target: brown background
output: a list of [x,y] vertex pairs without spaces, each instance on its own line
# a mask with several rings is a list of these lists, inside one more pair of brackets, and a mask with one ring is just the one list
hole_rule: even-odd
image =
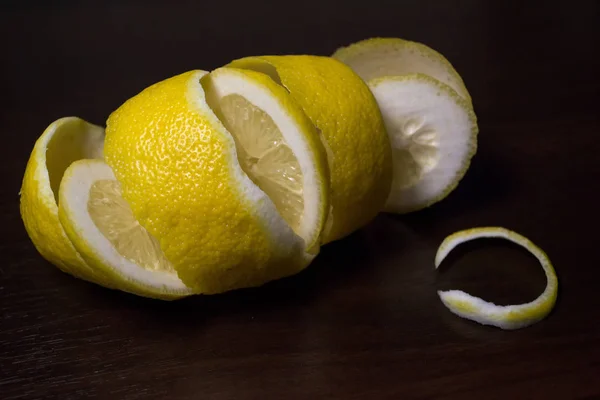
[[[428,398],[442,399],[545,398],[579,399],[600,397],[600,321],[597,189],[600,176],[599,56],[600,6],[598,1],[542,2],[500,1],[368,1],[340,6],[328,1],[273,2],[247,1],[108,1],[3,1],[0,6],[0,131],[2,138],[0,210],[0,399],[82,398],[139,399],[373,399]],[[466,178],[449,198],[428,210],[403,217],[382,214],[372,224],[343,241],[326,246],[311,268],[298,275],[257,289],[168,303],[148,300],[90,285],[60,273],[38,255],[23,229],[18,210],[18,193],[24,168],[34,141],[51,121],[71,114],[99,124],[123,101],[153,82],[190,69],[211,69],[244,55],[298,53],[329,55],[338,47],[370,36],[397,36],[423,42],[444,53],[461,73],[473,97],[480,128],[479,151]],[[554,312],[540,324],[509,333],[458,318],[445,309],[435,293],[438,288],[459,288],[502,304],[532,300],[544,287],[543,273],[531,256],[507,243],[491,241],[464,247],[440,274],[433,270],[433,257],[440,241],[455,230],[482,225],[503,225],[529,237],[548,252],[560,277],[560,298]]]

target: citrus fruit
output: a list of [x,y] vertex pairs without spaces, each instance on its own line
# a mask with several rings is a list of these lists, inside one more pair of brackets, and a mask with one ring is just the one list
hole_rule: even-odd
[[423,209],[445,198],[458,184],[468,169],[471,159],[476,152],[478,127],[475,114],[467,102],[449,86],[423,74],[410,74],[399,76],[386,76],[369,81],[369,85],[378,103],[383,116],[391,144],[393,156],[393,178],[392,187],[385,206],[385,212],[404,213]]
[[318,129],[327,152],[330,175],[330,208],[322,240],[323,244],[342,238],[367,224],[380,212],[389,194],[391,179],[391,150],[381,115],[374,97],[362,79],[347,66],[333,58],[305,55],[249,57],[235,60],[228,65],[265,73],[288,90],[291,96],[295,100]]
[[452,88],[471,105],[471,97],[461,77],[449,61],[441,54],[425,44],[398,38],[369,38],[338,49],[332,56],[351,67],[366,81],[384,76],[393,76],[420,73],[428,75]]
[[81,256],[91,268],[102,273],[117,288],[137,295],[161,299],[176,299],[193,293],[178,277],[175,271],[160,249],[158,242],[136,221],[129,206],[121,196],[119,184],[116,180],[112,171],[102,160],[80,160],[72,163],[65,172],[60,186],[59,203],[59,218],[68,236]]
[[157,241],[162,252],[182,281],[196,292],[208,294],[258,285],[296,273],[306,267],[319,250],[319,240],[328,207],[328,175],[325,152],[313,125],[284,89],[261,73],[230,68],[220,68],[210,74],[201,70],[190,71],[154,84],[128,100],[109,116],[106,131],[105,157],[119,184],[123,199],[129,204],[134,218]]
[[435,259],[435,267],[438,268],[449,253],[460,244],[479,238],[502,238],[515,243],[523,247],[533,254],[539,261],[546,275],[547,283],[544,291],[533,301],[523,304],[502,306],[491,303],[458,290],[438,291],[439,296],[446,307],[452,312],[460,317],[475,321],[481,324],[493,326],[508,330],[522,328],[533,324],[545,318],[552,310],[556,302],[558,290],[558,280],[554,269],[546,253],[524,236],[505,228],[497,227],[482,227],[459,231],[445,238],[439,247]]
[[110,286],[99,274],[88,266],[75,249],[63,230],[58,217],[58,191],[64,172],[71,163],[79,159],[103,157],[104,129],[76,117],[65,117],[52,122],[37,140],[30,155],[22,183],[20,195],[20,212],[26,230],[34,245],[43,257],[63,271],[79,278],[104,284]]

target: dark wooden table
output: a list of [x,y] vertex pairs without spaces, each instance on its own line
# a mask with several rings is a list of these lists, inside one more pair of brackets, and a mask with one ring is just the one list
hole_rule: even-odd
[[[0,7],[0,131],[2,135],[0,202],[0,399],[88,398],[127,399],[445,399],[546,398],[569,399],[600,398],[600,261],[598,245],[600,157],[599,1],[543,2],[499,1],[372,1],[341,5],[321,0],[267,4],[257,1],[178,2],[133,0],[83,1],[21,1],[4,1]],[[149,84],[189,69],[212,69],[243,55],[274,53],[329,54],[338,47],[370,36],[397,36],[424,42],[444,53],[462,74],[473,97],[480,128],[479,151],[466,178],[449,198],[428,210],[406,216],[381,215],[372,224],[343,241],[326,246],[312,266],[301,274],[254,289],[166,304],[104,289],[64,275],[40,257],[25,233],[18,211],[18,193],[26,161],[36,138],[52,120],[72,114],[102,125],[111,110]],[[444,272],[435,273],[432,259],[442,238],[456,230],[483,225],[501,225],[523,233],[547,251],[559,273],[560,291],[557,307],[547,319],[531,327],[509,333],[455,317],[438,301],[437,288],[459,288],[502,304],[533,300],[545,285],[543,272],[526,252],[502,242],[489,241],[466,247]]]

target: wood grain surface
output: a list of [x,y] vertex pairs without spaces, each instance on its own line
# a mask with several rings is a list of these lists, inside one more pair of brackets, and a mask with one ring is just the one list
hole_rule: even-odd
[[[502,1],[393,1],[343,2],[304,0],[300,2],[220,1],[21,1],[0,2],[0,133],[2,137],[0,215],[0,399],[550,399],[600,399],[600,279],[598,190],[600,177],[600,3],[596,1],[544,2]],[[61,273],[38,254],[21,224],[18,195],[25,165],[35,140],[52,120],[72,114],[101,125],[111,111],[149,84],[195,67],[209,70],[244,55],[305,53],[329,55],[339,46],[372,36],[396,36],[424,42],[446,55],[462,75],[473,98],[480,125],[479,150],[465,179],[451,196],[428,210],[405,216],[382,215],[354,235],[326,247],[307,271],[260,288],[169,303],[149,300],[97,287]],[[496,240],[465,246],[441,272],[433,271],[433,256],[443,237],[459,229],[497,224],[521,232],[549,253],[560,279],[559,302],[550,317],[531,327],[509,333],[458,318],[443,307],[435,290],[456,287],[503,305],[535,299],[546,283],[534,258],[518,248]]]

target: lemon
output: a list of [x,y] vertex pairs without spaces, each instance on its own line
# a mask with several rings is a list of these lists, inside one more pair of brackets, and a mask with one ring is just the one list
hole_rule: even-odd
[[478,127],[476,117],[468,103],[449,86],[423,74],[411,74],[399,76],[387,76],[369,81],[369,85],[381,109],[393,151],[393,178],[392,187],[384,209],[389,212],[404,213],[423,209],[445,198],[458,184],[468,169],[471,160],[476,151]]
[[472,99],[461,77],[449,61],[441,53],[422,43],[396,38],[369,38],[338,49],[332,56],[351,67],[366,81],[385,76],[405,75],[415,73],[423,73],[451,87],[470,104]]
[[294,274],[306,267],[318,252],[320,237],[328,206],[328,175],[325,152],[313,125],[284,89],[263,74],[222,67],[209,75],[204,71],[190,71],[156,83],[130,99],[109,116],[106,131],[105,158],[119,184],[122,197],[130,207],[134,218],[157,241],[162,252],[183,283],[198,293],[217,293],[244,287],[257,286],[269,281]]
[[330,185],[331,191],[330,208],[323,236],[322,243],[327,243],[344,237],[367,224],[381,211],[389,193],[391,181],[391,151],[380,111],[375,100],[368,87],[357,74],[344,64],[332,58],[304,55],[249,57],[236,60],[228,65],[263,72],[286,88],[322,134],[322,140],[327,151],[330,171]]
[[20,194],[20,211],[26,230],[34,245],[43,257],[63,271],[79,278],[111,286],[99,273],[88,266],[75,249],[63,230],[58,217],[58,191],[64,172],[71,163],[77,160],[87,158],[103,158],[104,128],[89,123],[77,117],[65,117],[52,122],[38,139],[35,144],[26,167]]
[[546,275],[547,284],[542,294],[529,303],[516,305],[500,306],[470,295],[460,290],[439,291],[438,293],[445,306],[452,312],[460,317],[472,320],[484,325],[489,325],[505,329],[517,329],[529,326],[545,318],[552,310],[556,302],[558,290],[558,280],[554,269],[546,253],[524,236],[502,227],[482,227],[459,231],[445,238],[439,247],[435,259],[435,267],[438,268],[448,254],[457,246],[468,241],[480,238],[502,238],[513,242],[523,247],[532,253],[539,261]]
[[178,277],[175,271],[160,249],[158,242],[136,221],[129,206],[122,198],[119,184],[116,180],[112,171],[102,160],[79,160],[71,164],[65,172],[60,186],[59,203],[59,218],[68,236],[87,264],[104,275],[117,288],[137,295],[161,299],[176,299],[193,293]]

